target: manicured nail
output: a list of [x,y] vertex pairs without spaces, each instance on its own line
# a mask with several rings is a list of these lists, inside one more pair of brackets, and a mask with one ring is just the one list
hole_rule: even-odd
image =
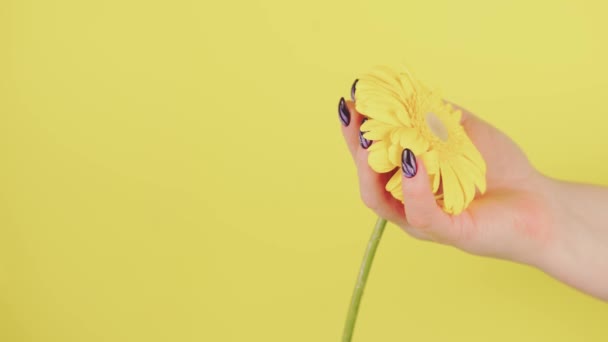
[[402,169],[403,173],[406,178],[411,178],[415,176],[417,172],[417,169],[416,158],[414,154],[411,150],[407,148],[403,150],[402,155]]
[[[367,149],[372,145],[373,141],[371,140],[366,139],[363,135],[365,132],[359,131],[359,136],[360,144],[363,149]],[[361,124],[365,123],[368,119],[369,118],[364,118]]]
[[352,85],[351,88],[351,98],[354,102],[355,100],[355,98],[356,86],[359,80],[360,79],[356,79]]
[[347,127],[350,124],[351,116],[346,104],[344,97],[343,96],[340,100],[338,110],[340,119],[343,125],[343,126]]

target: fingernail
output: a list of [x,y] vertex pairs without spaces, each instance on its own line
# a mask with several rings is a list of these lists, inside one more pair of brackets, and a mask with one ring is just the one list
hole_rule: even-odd
[[351,88],[351,98],[354,102],[355,100],[355,98],[356,86],[359,80],[360,79],[356,79],[352,85]]
[[[365,132],[359,131],[359,136],[360,144],[363,149],[367,149],[372,145],[373,141],[371,140],[366,139],[363,135]],[[365,123],[366,122],[368,118],[364,118],[361,124]]]
[[402,155],[402,169],[403,173],[406,178],[411,178],[415,176],[417,172],[416,158],[414,154],[411,150],[407,148],[403,150]]
[[351,116],[346,104],[344,97],[343,96],[340,100],[338,109],[339,111],[339,116],[343,126],[347,127],[350,124]]

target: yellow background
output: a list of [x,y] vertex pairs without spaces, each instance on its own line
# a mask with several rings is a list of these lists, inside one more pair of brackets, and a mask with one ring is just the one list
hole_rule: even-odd
[[[354,77],[377,64],[405,62],[429,85],[438,86],[446,97],[468,108],[514,137],[541,171],[556,177],[608,184],[607,147],[608,38],[607,6],[601,1],[298,1],[66,1],[0,0],[0,341],[338,341],[357,270],[375,218],[359,200],[355,172],[341,136],[336,108],[340,96],[347,96]],[[415,241],[390,224],[372,272],[354,340],[359,341],[606,341],[608,337],[608,305],[574,291],[529,267],[471,256],[454,249]]]

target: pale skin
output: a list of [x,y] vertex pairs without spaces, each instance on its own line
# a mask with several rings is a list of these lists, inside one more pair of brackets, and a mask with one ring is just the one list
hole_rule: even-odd
[[366,205],[378,215],[394,223],[415,238],[451,245],[472,254],[504,259],[530,265],[583,292],[608,302],[608,187],[563,182],[543,175],[532,166],[523,152],[510,138],[489,124],[463,109],[462,125],[487,162],[487,190],[484,195],[478,194],[467,210],[458,215],[447,215],[437,204],[432,193],[431,185],[421,158],[417,159],[417,174],[411,178],[402,177],[403,204],[383,188],[394,172],[379,174],[373,171],[367,163],[368,152],[359,144],[359,128],[365,115],[356,111],[354,102],[346,101],[352,118],[348,126],[342,125],[342,132],[357,169],[361,198]]

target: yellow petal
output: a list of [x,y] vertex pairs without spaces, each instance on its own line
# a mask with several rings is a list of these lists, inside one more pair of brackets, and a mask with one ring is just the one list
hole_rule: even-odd
[[366,81],[361,79],[357,84],[357,102],[364,102],[373,101],[387,104],[393,106],[399,107],[403,107],[404,101],[400,98],[396,92],[396,89],[386,88],[378,85],[373,82]]
[[485,193],[486,189],[486,180],[485,175],[480,168],[468,159],[463,157],[456,157],[450,161],[459,174],[466,174],[467,177],[472,184],[479,189],[480,193]]
[[435,175],[432,175],[432,187],[433,193],[435,193],[436,194],[439,188],[441,177],[440,173],[436,173]]
[[391,193],[393,197],[402,202],[403,202],[403,192],[401,186],[400,186],[389,192]]
[[462,154],[481,170],[484,175],[486,171],[486,165],[484,160],[482,156],[478,150],[472,142],[467,138],[468,141],[463,144],[462,149]]
[[357,90],[357,101],[356,105],[357,111],[368,117],[380,120],[389,124],[399,126],[405,126],[410,127],[412,124],[405,104],[397,101],[397,99],[387,100],[373,94],[368,94],[361,91]]
[[431,150],[424,153],[419,157],[421,157],[423,161],[428,174],[434,174],[438,173],[439,169],[438,154],[436,150]]
[[395,126],[402,126],[402,124],[398,117],[398,111],[405,111],[403,105],[397,106],[390,103],[391,102],[375,99],[369,99],[365,101],[363,100],[358,100],[356,103],[356,108],[358,112],[363,114],[368,117]]
[[[429,174],[428,176],[429,180],[429,183],[432,185],[434,181],[434,178],[437,176]],[[434,191],[433,192],[434,194]]]
[[415,94],[420,88],[420,83],[405,69],[399,72],[399,78],[400,84],[404,98],[415,96]]
[[400,87],[398,82],[388,82],[380,79],[370,74],[366,74],[361,76],[357,84],[357,101],[359,101],[359,91],[361,91],[365,94],[371,94],[384,96],[388,96],[398,100],[403,100]]
[[[362,101],[362,105],[361,110],[369,110],[369,107],[375,106],[380,102],[390,106],[392,109],[392,113],[404,126],[411,126],[410,113],[407,109],[406,102],[414,93],[416,87],[407,83],[404,79],[407,72],[398,68],[384,67],[378,67],[368,74],[361,77],[357,85],[357,102]],[[369,116],[368,113],[361,112]]]
[[[475,184],[471,178],[471,174],[465,171],[463,168],[459,167],[458,162],[454,163],[450,161],[453,169],[461,187],[464,195],[464,208],[466,209],[473,200],[475,196]],[[462,158],[456,158],[453,160],[460,159]]]
[[401,192],[401,183],[402,175],[401,171],[397,170],[387,183],[385,187],[386,190],[390,192],[395,191],[393,190],[399,189]]
[[395,111],[395,114],[403,126],[409,127],[413,125],[411,121],[409,112],[408,112],[406,107],[405,106]]
[[384,140],[395,128],[392,126],[374,119],[369,119],[361,125],[360,130],[364,133],[364,137],[369,140]]
[[389,88],[401,90],[401,85],[398,70],[390,66],[379,66],[372,69],[369,74],[370,78],[382,84],[384,84]]
[[393,144],[400,144],[401,134],[401,130],[402,129],[398,128],[394,130],[393,130],[390,135],[390,143]]
[[402,149],[409,148],[417,156],[421,155],[427,151],[429,145],[428,141],[421,136],[417,131],[413,130],[407,130],[407,128],[403,128],[399,130],[401,131],[399,143]]
[[394,166],[399,166],[401,162],[401,158],[402,150],[399,146],[399,145],[392,144],[388,149],[388,159],[390,163]]
[[465,203],[464,204],[464,209],[466,209],[474,199],[475,197],[475,186],[471,183],[461,183],[461,186],[463,190]]
[[368,164],[375,172],[382,173],[388,172],[394,169],[395,165],[391,164],[388,159],[388,149],[386,143],[382,141],[380,141],[371,145],[368,151]]
[[391,132],[387,132],[379,130],[374,130],[367,132],[363,132],[363,137],[367,139],[367,140],[374,141],[385,140],[389,134]]
[[371,118],[367,118],[369,119],[364,122],[363,122],[360,128],[361,131],[365,131],[380,130],[384,129],[389,130],[394,128],[394,126],[385,123]]
[[378,150],[376,151],[371,151],[368,156],[368,163],[372,169],[376,172],[381,173],[385,173],[392,170],[396,167],[390,163],[387,158],[386,150]]
[[444,206],[445,209],[448,213],[457,214],[461,213],[464,208],[464,195],[462,189],[458,180],[454,172],[449,163],[441,163],[440,168],[443,182]]
[[384,83],[372,78],[366,76],[362,76],[357,84],[357,102],[362,100],[364,101],[375,98],[391,98],[399,101],[403,101],[403,99],[399,93],[399,89],[392,86],[388,86]]
[[382,149],[387,150],[389,145],[384,141],[382,140],[378,140],[380,141],[376,141],[368,148],[368,152],[374,151]]
[[396,132],[398,136],[398,139],[394,139],[394,141],[398,143],[404,148],[410,148],[411,150],[411,146],[417,143],[417,139],[419,134],[417,130],[412,128],[411,129],[407,128],[401,128]]

